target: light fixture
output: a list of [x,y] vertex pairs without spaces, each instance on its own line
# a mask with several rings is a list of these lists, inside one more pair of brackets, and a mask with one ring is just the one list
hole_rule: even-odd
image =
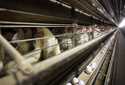
[[120,28],[121,28],[125,27],[125,17],[120,23],[118,26]]

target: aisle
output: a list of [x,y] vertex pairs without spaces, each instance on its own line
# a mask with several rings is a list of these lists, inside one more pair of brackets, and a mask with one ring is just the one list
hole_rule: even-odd
[[112,81],[111,79],[112,83],[111,81],[112,85],[125,85],[125,29],[121,29],[119,34],[118,37],[118,41],[115,54],[115,58],[112,70]]

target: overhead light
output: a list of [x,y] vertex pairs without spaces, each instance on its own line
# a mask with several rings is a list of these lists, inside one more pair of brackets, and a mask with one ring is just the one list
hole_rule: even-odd
[[121,28],[125,27],[125,17],[120,23],[118,26],[120,28]]

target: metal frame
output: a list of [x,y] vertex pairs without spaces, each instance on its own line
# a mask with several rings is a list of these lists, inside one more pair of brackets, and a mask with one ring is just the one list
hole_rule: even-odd
[[[93,40],[92,40],[89,42],[83,45],[78,46],[70,50],[63,53],[52,58],[46,60],[42,62],[36,63],[38,64],[33,65],[33,74],[30,76],[27,75],[27,76],[23,74],[19,71],[18,71],[15,73],[14,73],[18,79],[17,81],[17,79],[15,80],[13,76],[13,74],[11,74],[0,79],[0,83],[4,84],[4,85],[8,83],[9,81],[9,85],[13,85],[17,83],[17,82],[20,83],[26,84],[26,81],[28,84],[28,82],[30,83],[32,79],[32,82],[36,82],[35,81],[40,79],[41,80],[45,80],[41,82],[41,83],[45,85],[46,84],[53,80],[53,78],[57,78],[57,75],[61,74],[59,73],[66,70],[66,68],[68,68],[78,60],[82,58],[82,56],[77,57],[79,56],[77,55],[81,55],[80,54],[85,52],[93,47],[97,45],[102,41],[104,40],[111,35],[114,31],[111,31],[111,32],[104,35]],[[1,37],[0,37],[3,41],[1,43],[2,44],[4,45],[8,51],[12,50],[12,51],[15,50],[16,49],[10,49],[7,47],[9,44],[10,43],[3,43],[5,42],[4,41],[7,42]],[[16,52],[13,52],[13,54],[15,57],[15,58],[18,56],[15,56]],[[59,68],[61,69],[57,71],[55,70],[59,69]],[[70,61],[70,64],[67,65],[67,63],[69,63]],[[46,77],[49,77],[47,80]],[[56,74],[54,74],[55,72],[56,71]],[[60,68],[61,66],[63,68]],[[10,47],[12,48],[11,45]],[[67,66],[65,67],[66,64]],[[8,82],[5,81],[7,80]],[[6,44],[7,46],[5,46]],[[53,77],[52,75],[53,73]]]
[[100,23],[100,21],[92,18],[92,17],[87,16],[77,11],[74,11],[74,14],[72,14],[72,10],[68,8],[63,6],[64,5],[54,3],[49,1],[50,0],[41,0],[43,1],[39,0],[30,0],[30,2],[28,1],[22,0],[24,1],[17,0],[19,1],[15,0],[11,1],[8,0],[4,1],[6,0],[1,0],[0,7],[1,11],[0,9],[0,20],[7,21],[12,21],[27,22],[31,22],[42,23],[40,22],[49,23],[71,23],[69,24],[76,22],[79,24],[87,24],[96,23]]

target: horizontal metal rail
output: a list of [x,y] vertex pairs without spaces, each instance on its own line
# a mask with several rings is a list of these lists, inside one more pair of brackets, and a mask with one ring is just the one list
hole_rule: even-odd
[[58,26],[54,25],[56,26],[50,26],[52,25],[48,26],[35,25],[37,26],[33,25],[0,25],[0,27],[5,28],[18,28],[27,27],[25,28],[33,27],[31,28],[38,27],[74,27],[72,26]]
[[16,24],[20,25],[18,24],[29,25],[44,25],[42,26],[47,25],[58,25],[56,26],[60,25],[63,26],[63,25],[67,26],[65,25],[74,25],[72,24],[56,24],[44,23],[39,23],[27,22],[17,22],[5,21],[0,21],[0,24]]
[[[59,55],[55,56],[44,61],[38,63],[34,65],[33,66],[33,73],[35,73],[30,76],[27,76],[23,74],[19,71],[18,70],[15,74],[18,79],[15,79],[13,76],[13,74],[11,74],[0,79],[0,83],[7,85],[8,83],[9,82],[9,85],[13,85],[18,83],[17,82],[24,84],[33,82],[33,83],[38,80],[39,80],[43,81],[41,83],[42,85],[46,85],[47,83],[47,85],[51,83],[51,85],[52,85],[51,81],[58,77],[56,76],[61,76],[60,73],[62,73],[71,66],[75,63],[84,58],[82,56],[78,56],[82,53],[83,55],[86,51],[91,49],[92,51],[92,48],[96,46],[103,41],[108,37],[115,31],[113,29],[113,31],[95,39],[94,39],[89,42],[82,45],[80,45]],[[6,82],[7,80],[8,82]]]
[[[38,38],[26,39],[22,40],[18,40],[8,41],[11,43],[17,43],[26,42],[38,40],[42,40],[50,38],[54,38],[52,37],[40,37]],[[59,37],[70,36],[74,36],[76,34],[76,35],[79,34],[83,34],[85,33],[63,33],[65,34],[55,35],[53,36],[57,38]]]
[[[69,24],[58,24],[44,23],[38,23],[24,22],[18,22],[4,21],[0,21],[0,27],[6,28],[5,27],[13,28],[11,27],[15,28],[19,27],[17,28],[26,27],[76,27],[76,25],[76,24],[71,24],[73,23]],[[83,26],[81,25],[77,25],[79,27]]]

